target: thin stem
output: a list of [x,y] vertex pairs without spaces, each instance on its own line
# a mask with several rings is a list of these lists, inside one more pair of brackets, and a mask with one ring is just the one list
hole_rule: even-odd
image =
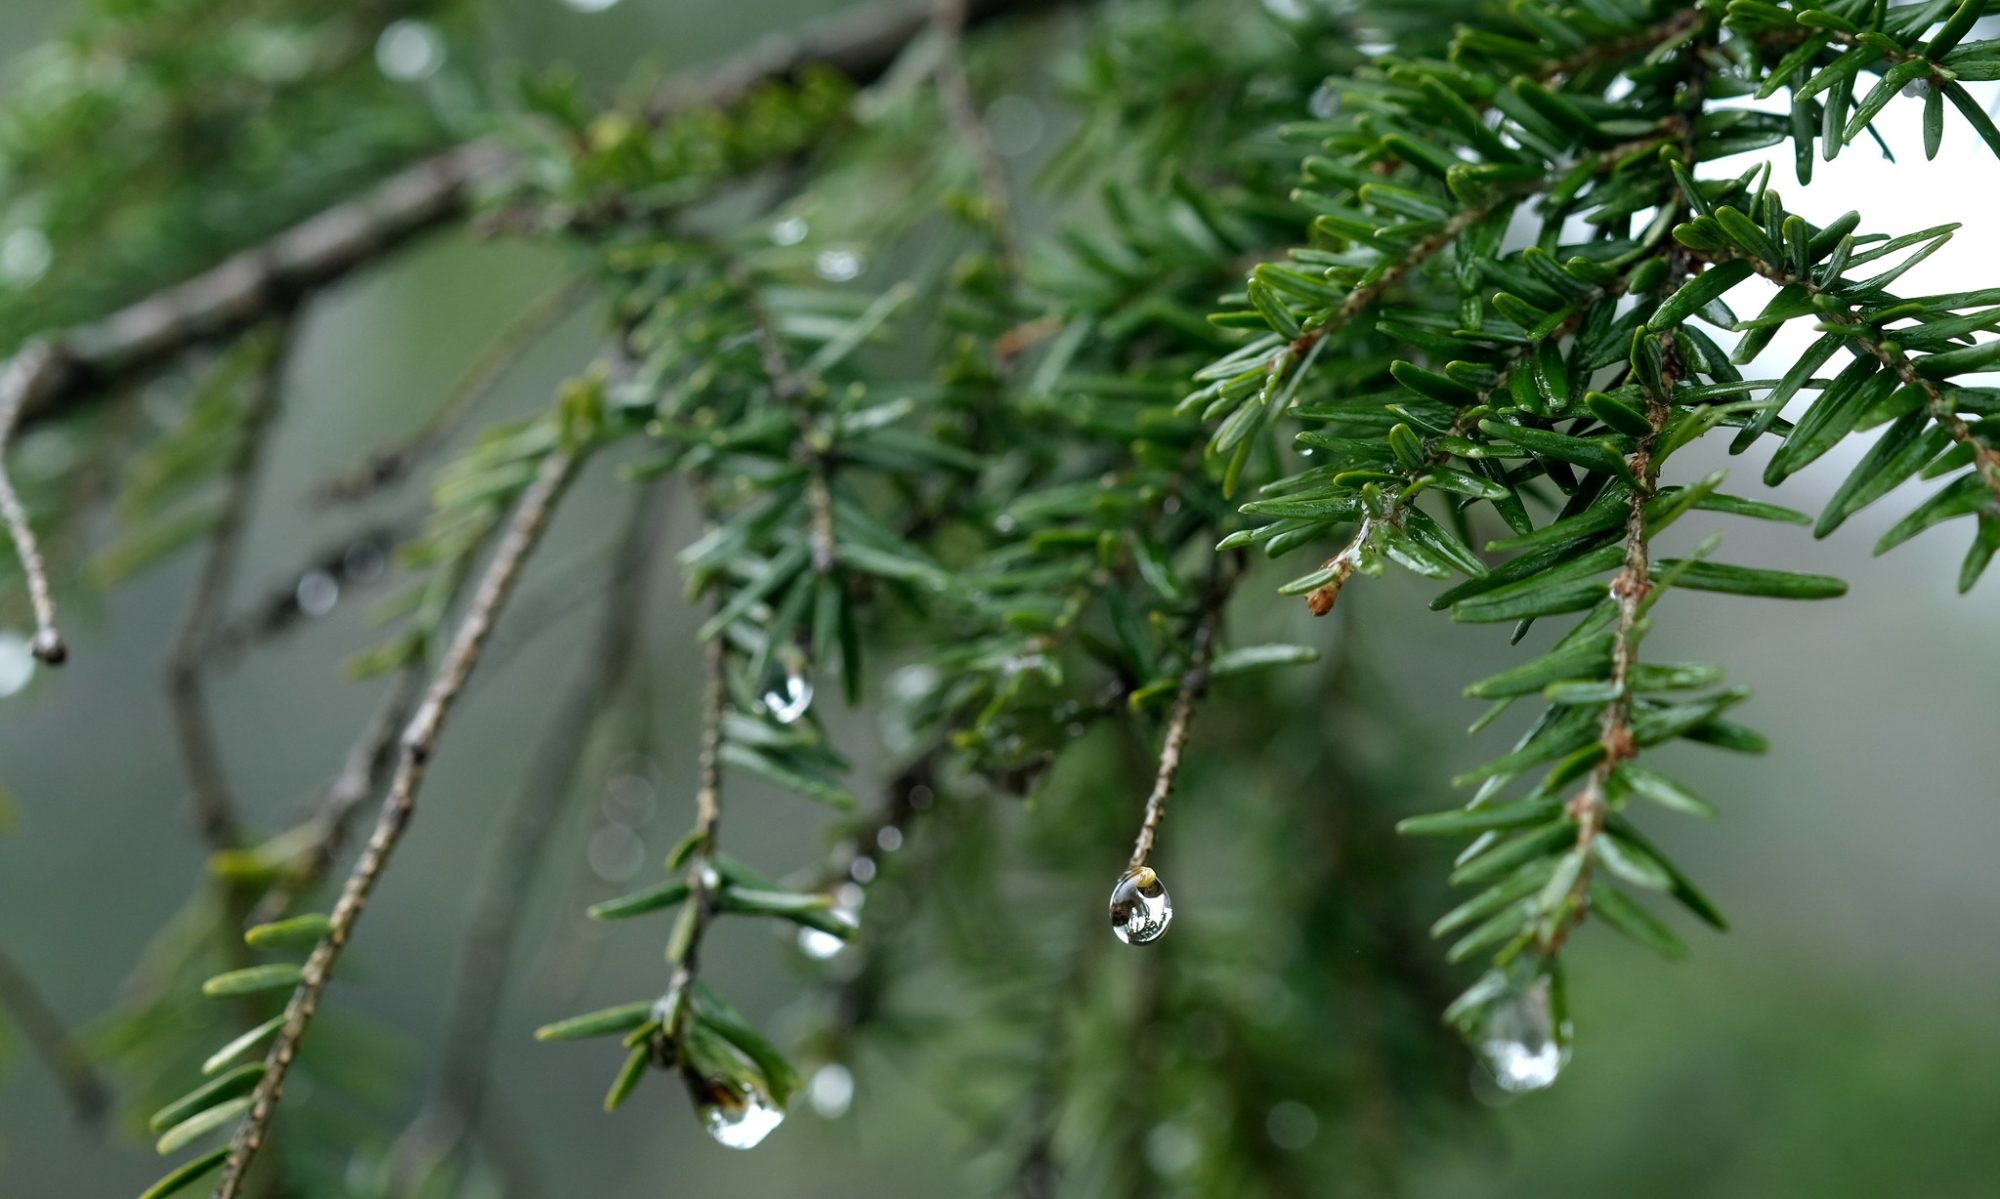
[[588,275],[566,280],[512,319],[467,368],[435,410],[411,433],[370,453],[365,460],[320,483],[312,492],[315,502],[329,506],[362,500],[405,479],[416,466],[442,446],[464,419],[489,397],[516,364],[562,321],[596,293],[597,281]]
[[31,343],[0,369],[0,513],[23,569],[37,626],[31,649],[36,658],[55,666],[67,658],[67,647],[57,625],[57,613],[46,568],[29,517],[16,492],[5,463],[12,435],[39,374],[48,369],[52,351],[43,343]]
[[70,1034],[61,1016],[25,973],[10,957],[0,952],[0,1007],[11,1019],[34,1054],[41,1059],[61,1087],[77,1120],[90,1123],[101,1118],[109,1103],[109,1091],[92,1066],[89,1057]]
[[1155,843],[1173,787],[1179,774],[1197,702],[1209,683],[1210,669],[1221,618],[1234,581],[1221,576],[1219,570],[1197,621],[1188,666],[1183,673],[1166,728],[1155,777],[1129,864],[1133,870],[1146,865]]
[[477,1128],[485,1115],[493,1037],[521,925],[520,914],[533,891],[537,870],[600,718],[624,692],[627,679],[640,662],[640,631],[647,608],[648,565],[661,519],[661,488],[641,488],[608,566],[603,612],[583,671],[560,702],[519,792],[501,820],[480,877],[474,911],[463,941],[435,1086],[398,1150],[397,1175],[419,1181]]
[[225,472],[221,514],[213,530],[195,590],[167,658],[165,680],[183,764],[191,786],[199,825],[210,848],[224,849],[240,844],[241,834],[219,744],[211,724],[201,685],[201,670],[216,628],[221,624],[241,557],[243,541],[258,486],[267,438],[279,406],[290,331],[281,325],[275,332],[243,408],[238,444]]
[[971,152],[977,164],[993,234],[1009,278],[1018,282],[1022,278],[1024,260],[1015,215],[1016,210],[1005,164],[980,113],[963,58],[963,32],[967,16],[966,0],[937,0],[934,24],[944,43],[934,72],[945,114],[957,136]]
[[289,1071],[338,959],[414,812],[417,796],[444,725],[481,656],[499,616],[517,586],[523,570],[579,464],[580,452],[564,446],[550,454],[517,504],[439,668],[402,737],[397,765],[372,836],[349,876],[330,919],[331,927],[305,964],[302,980],[287,1005],[284,1023],[266,1059],[266,1072],[253,1093],[251,1108],[236,1133],[215,1199],[237,1199],[274,1115]]

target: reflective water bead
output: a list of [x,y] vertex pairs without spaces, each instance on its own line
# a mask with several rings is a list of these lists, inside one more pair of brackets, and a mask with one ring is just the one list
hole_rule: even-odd
[[1111,894],[1109,912],[1114,934],[1123,942],[1136,945],[1150,943],[1163,935],[1172,919],[1172,903],[1166,889],[1155,872],[1148,867],[1140,866],[1129,870],[1120,877]]
[[37,669],[36,657],[28,639],[10,631],[0,633],[0,699],[22,691],[32,679]]
[[806,713],[814,699],[814,687],[807,675],[807,662],[804,654],[795,648],[787,646],[776,654],[778,668],[782,673],[782,677],[770,684],[761,698],[761,703],[766,712],[780,724],[793,724]]
[[721,1079],[711,1079],[696,1087],[696,1110],[704,1128],[713,1139],[728,1148],[753,1149],[784,1121],[785,1112],[761,1091],[750,1086]]
[[1480,1054],[1502,1089],[1519,1094],[1542,1089],[1554,1083],[1568,1056],[1567,1041],[1554,1016],[1549,976],[1541,974],[1517,991],[1498,999],[1488,1013],[1478,1043]]

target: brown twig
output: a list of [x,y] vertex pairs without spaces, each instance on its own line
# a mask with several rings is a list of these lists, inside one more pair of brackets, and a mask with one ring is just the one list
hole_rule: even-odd
[[243,539],[258,485],[267,437],[280,403],[290,330],[280,325],[272,335],[274,343],[261,351],[268,355],[249,385],[234,455],[225,470],[223,502],[190,603],[168,654],[164,677],[183,765],[191,786],[200,829],[212,850],[223,850],[240,844],[241,836],[219,743],[211,725],[201,686],[201,672],[215,628],[221,623],[240,559]]
[[55,666],[67,659],[67,648],[57,625],[57,614],[46,568],[29,517],[15,490],[5,463],[12,435],[40,372],[46,369],[49,354],[45,347],[29,346],[0,368],[0,513],[16,551],[25,576],[37,626],[31,649],[36,658]]
[[93,1123],[101,1118],[109,1103],[109,1093],[86,1054],[71,1035],[60,1015],[27,975],[10,957],[0,952],[0,1007],[12,1020],[35,1055],[43,1061],[67,1097],[73,1114],[82,1122]]
[[1196,624],[1189,663],[1182,676],[1165,730],[1154,783],[1147,799],[1140,828],[1130,860],[1133,870],[1145,865],[1153,849],[1170,795],[1177,779],[1197,702],[1208,686],[1213,655],[1224,608],[1233,586],[1234,576],[1221,574],[1220,561]]
[[215,1199],[236,1199],[266,1135],[289,1071],[337,961],[414,812],[418,793],[446,721],[477,664],[496,623],[581,460],[578,451],[564,446],[550,454],[517,504],[439,667],[401,739],[397,765],[372,836],[349,876],[330,918],[331,926],[305,964],[302,979],[286,1007],[285,1020],[266,1059],[266,1071],[252,1095],[252,1104],[233,1140]]

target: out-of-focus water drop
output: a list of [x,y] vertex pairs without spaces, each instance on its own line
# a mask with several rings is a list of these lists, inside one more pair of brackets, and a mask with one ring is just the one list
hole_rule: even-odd
[[644,842],[630,828],[613,823],[600,826],[592,833],[587,846],[586,856],[592,871],[605,882],[620,883],[630,880],[642,867],[646,858]]
[[780,724],[793,724],[805,715],[814,699],[814,686],[807,673],[808,664],[801,650],[788,645],[774,654],[777,676],[768,685],[760,700],[765,711]]
[[807,1085],[808,1100],[816,1113],[825,1119],[838,1119],[850,1109],[856,1085],[851,1071],[841,1063],[829,1062],[815,1071]]
[[805,239],[809,231],[808,223],[801,217],[789,216],[776,221],[771,227],[770,236],[773,243],[782,246],[797,245]]
[[340,597],[340,585],[333,575],[323,570],[311,570],[301,576],[294,589],[294,600],[302,614],[316,618],[329,614],[335,607]]
[[1280,1149],[1296,1151],[1306,1148],[1317,1136],[1318,1120],[1310,1108],[1296,1101],[1286,1100],[1275,1104],[1266,1115],[1266,1133],[1271,1142]]
[[412,18],[395,20],[384,27],[376,43],[375,56],[378,67],[385,76],[399,82],[415,82],[432,76],[441,68],[445,55],[444,43],[436,28],[426,21]]
[[619,0],[560,0],[565,6],[575,11],[583,13],[596,13],[606,11],[616,6]]
[[15,632],[0,632],[0,698],[10,697],[25,688],[35,674],[37,663],[30,641]]
[[0,239],[0,282],[22,289],[34,284],[45,274],[52,262],[53,249],[49,238],[41,228],[29,225],[16,228]]
[[1114,933],[1123,943],[1137,945],[1150,943],[1163,935],[1171,921],[1173,912],[1171,900],[1163,883],[1149,867],[1139,866],[1125,872],[1116,883],[1110,899],[1109,912]]
[[833,282],[843,282],[852,280],[860,274],[864,265],[862,257],[854,250],[842,248],[831,248],[823,251],[815,258],[814,270],[822,279]]
[[1519,990],[1499,998],[1489,1010],[1477,1041],[1480,1055],[1501,1088],[1514,1094],[1544,1089],[1555,1082],[1568,1056],[1566,1040],[1554,1016],[1549,976],[1539,975]]

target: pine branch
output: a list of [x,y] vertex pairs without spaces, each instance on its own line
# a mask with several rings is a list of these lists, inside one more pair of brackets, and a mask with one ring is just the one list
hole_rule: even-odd
[[[16,351],[0,396],[0,417],[12,412],[28,424],[68,411],[123,380],[139,376],[192,346],[239,332],[399,249],[421,235],[465,217],[478,189],[504,179],[514,164],[512,152],[492,141],[476,141],[453,147],[403,170],[361,197],[340,203],[185,283],[152,295],[94,324],[42,335]],[[815,68],[834,71],[861,85],[877,79],[931,22],[927,4],[865,10],[801,33],[776,36],[712,72],[667,84],[651,103],[647,114],[656,125],[691,110],[726,106],[765,83],[788,79]],[[967,6],[967,27],[1076,0],[977,0]]]
[[579,451],[562,446],[545,458],[532,484],[520,498],[440,665],[402,737],[397,767],[373,834],[347,881],[331,916],[331,928],[314,950],[286,1010],[284,1023],[266,1059],[266,1071],[253,1093],[252,1104],[233,1140],[216,1199],[238,1199],[274,1115],[287,1074],[337,961],[410,820],[430,760],[450,714],[478,662],[500,614],[580,462]]

